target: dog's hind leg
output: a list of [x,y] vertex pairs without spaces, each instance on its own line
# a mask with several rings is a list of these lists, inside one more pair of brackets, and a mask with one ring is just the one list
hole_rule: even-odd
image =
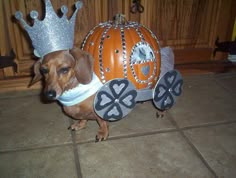
[[105,121],[100,118],[97,117],[97,121],[99,125],[99,129],[95,139],[96,143],[97,142],[103,141],[107,139],[109,135],[109,129],[108,122]]
[[156,118],[163,118],[166,112],[166,110],[157,110],[156,114]]

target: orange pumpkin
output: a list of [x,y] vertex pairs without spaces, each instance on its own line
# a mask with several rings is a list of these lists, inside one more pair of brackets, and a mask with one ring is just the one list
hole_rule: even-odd
[[136,22],[128,22],[122,23],[110,21],[103,23],[101,23],[89,32],[82,45],[82,49],[90,53],[95,59],[94,64],[94,70],[96,74],[100,79],[104,83],[110,80],[117,78],[126,78],[132,82],[137,89],[141,89],[148,88],[152,89],[155,85],[159,77],[160,71],[160,65],[161,61],[160,56],[160,48],[156,37],[150,30]]

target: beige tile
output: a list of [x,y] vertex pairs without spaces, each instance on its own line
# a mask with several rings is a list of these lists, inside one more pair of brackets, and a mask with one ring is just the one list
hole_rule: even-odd
[[[166,130],[175,128],[170,122],[167,117],[169,117],[166,115],[165,117],[161,118],[156,118],[156,110],[151,101],[149,101],[142,104],[137,104],[135,108],[131,112],[128,116],[119,121],[115,122],[110,122],[109,125],[110,134],[109,136],[110,138],[120,136],[125,136],[133,134],[140,134],[148,132],[158,131],[162,130]],[[98,126],[96,122],[92,121],[90,121],[87,128],[76,132],[76,142],[93,141],[95,140],[95,134],[96,136],[98,130]]]
[[182,127],[202,124],[209,123],[219,122],[232,120],[236,120],[236,108],[235,110],[236,100],[230,94],[211,77],[207,76],[208,77],[200,76],[193,78],[189,77],[184,80],[184,87],[182,96],[179,97],[175,106],[171,110],[170,108],[170,113],[176,121],[180,127]]
[[154,135],[131,138],[112,140],[99,143],[90,143],[79,145],[78,149],[81,166],[82,174],[84,178],[96,178],[100,177],[105,178],[117,177],[128,178],[161,177],[212,177],[211,173],[207,169],[200,160],[192,151],[190,147],[180,135],[172,132],[173,133],[165,133]]
[[14,149],[18,148],[27,147],[35,147],[47,145],[51,145],[65,143],[71,143],[71,138],[70,133],[67,129],[68,125],[68,119],[62,112],[60,107],[56,103],[46,104],[41,103],[39,96],[29,96],[27,97],[16,98],[6,99],[1,99],[0,102],[0,150]]
[[233,95],[235,98],[236,92],[236,72],[230,72],[232,73],[228,73],[221,75],[223,74],[219,75],[215,75],[214,77],[218,83],[220,85],[228,91],[225,92],[229,92],[229,94]]
[[236,175],[236,123],[234,124],[229,124],[210,127],[204,128],[193,129],[186,131],[185,132],[186,136],[189,137],[192,142],[197,148],[206,160],[211,167],[212,167],[219,177],[235,177]]
[[72,148],[68,146],[64,146],[62,147],[52,148],[48,149],[36,150],[18,152],[2,153],[0,155],[1,159],[0,160],[0,178],[39,178],[66,178],[68,177],[73,178],[77,177],[76,173],[75,162]]

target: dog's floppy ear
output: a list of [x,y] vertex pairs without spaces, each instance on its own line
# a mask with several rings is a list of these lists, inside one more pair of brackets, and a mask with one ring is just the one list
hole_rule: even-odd
[[74,69],[76,77],[79,82],[83,84],[87,84],[91,82],[93,74],[93,57],[88,53],[82,50],[77,48],[73,48],[73,49],[69,51],[71,55],[72,55],[75,60],[75,64]]
[[34,76],[30,83],[28,87],[32,86],[34,84],[40,80],[42,79],[42,75],[40,71],[41,61],[39,60],[36,62],[35,63],[33,67],[34,71]]

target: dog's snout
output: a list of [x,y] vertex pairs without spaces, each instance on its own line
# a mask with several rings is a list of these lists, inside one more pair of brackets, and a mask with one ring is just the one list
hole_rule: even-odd
[[45,94],[47,98],[51,100],[56,98],[56,91],[54,90],[48,90],[50,91],[46,91]]

